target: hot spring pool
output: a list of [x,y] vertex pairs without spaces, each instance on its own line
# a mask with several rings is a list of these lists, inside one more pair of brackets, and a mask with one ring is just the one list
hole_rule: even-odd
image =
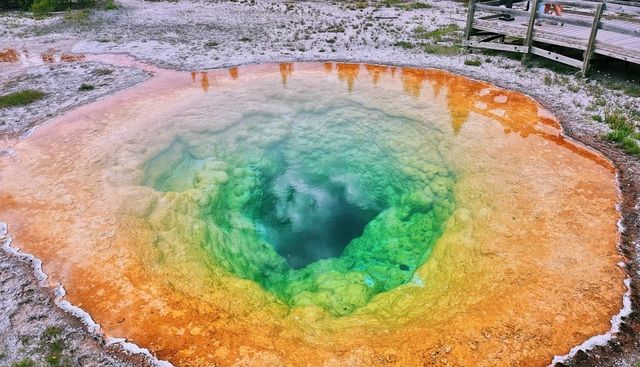
[[7,222],[16,246],[42,259],[51,283],[62,282],[71,301],[89,312],[107,335],[125,337],[179,366],[295,366],[454,365],[475,366],[544,365],[590,337],[608,331],[611,317],[620,310],[624,273],[618,268],[617,195],[613,166],[593,152],[562,137],[555,118],[528,97],[442,71],[355,64],[311,63],[249,66],[208,72],[188,73],[162,71],[150,81],[122,93],[71,112],[42,127],[26,139],[6,143],[11,153],[0,157],[0,220]]

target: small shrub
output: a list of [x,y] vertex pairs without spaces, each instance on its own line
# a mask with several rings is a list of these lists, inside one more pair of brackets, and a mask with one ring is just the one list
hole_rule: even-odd
[[56,10],[55,6],[54,1],[50,0],[36,0],[31,4],[30,9],[35,15],[47,15]]
[[41,91],[32,89],[27,89],[22,91],[11,93],[0,97],[0,108],[12,107],[26,105],[32,103],[37,100],[42,99],[45,95],[45,93]]
[[36,15],[47,15],[54,11],[60,11],[72,9],[80,9],[96,5],[94,0],[21,0],[19,1],[29,2],[29,9]]
[[79,91],[90,91],[95,89],[95,86],[90,84],[82,83],[79,88]]

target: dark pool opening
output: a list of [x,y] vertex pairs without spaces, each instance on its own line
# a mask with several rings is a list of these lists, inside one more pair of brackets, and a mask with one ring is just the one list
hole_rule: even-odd
[[318,260],[340,256],[347,245],[354,239],[362,235],[366,225],[379,214],[380,210],[355,202],[345,183],[332,181],[328,176],[320,178],[304,177],[301,173],[294,170],[287,170],[283,174],[263,180],[258,215],[256,219],[261,237],[272,246],[287,262],[291,268],[295,269],[303,267]]

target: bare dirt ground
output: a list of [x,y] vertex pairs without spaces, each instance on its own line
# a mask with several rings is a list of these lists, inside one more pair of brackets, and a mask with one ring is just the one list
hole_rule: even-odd
[[[29,106],[0,109],[0,138],[23,134],[44,121],[71,108],[111,94],[151,77],[148,71],[100,64],[68,56],[97,53],[126,53],[156,66],[185,70],[203,70],[249,63],[294,61],[347,61],[441,68],[531,95],[559,117],[567,134],[603,152],[618,167],[624,217],[621,250],[627,259],[625,269],[631,280],[633,311],[620,326],[621,332],[604,346],[579,353],[562,363],[571,366],[635,366],[639,359],[640,299],[637,255],[640,229],[638,225],[640,161],[600,137],[610,128],[600,121],[607,111],[620,109],[637,122],[640,111],[640,99],[619,86],[639,84],[637,72],[623,75],[619,83],[596,73],[590,78],[581,78],[569,73],[561,73],[501,55],[484,53],[466,54],[459,44],[466,14],[463,4],[450,1],[423,1],[427,6],[376,6],[374,2],[362,7],[342,2],[316,1],[286,2],[277,0],[148,2],[141,0],[119,0],[119,9],[66,12],[37,21],[23,13],[0,13],[0,52],[11,48],[18,56],[18,62],[0,62],[0,95],[25,88],[38,88],[46,93],[45,98]],[[106,348],[104,340],[84,330],[79,320],[56,307],[52,291],[41,287],[26,261],[0,252],[0,309],[7,310],[0,315],[0,364],[9,366],[31,358],[39,365],[44,365],[61,340],[65,341],[63,351],[58,356],[74,366],[126,366],[151,363],[143,358],[131,359],[114,347]],[[95,88],[81,88],[84,83]]]

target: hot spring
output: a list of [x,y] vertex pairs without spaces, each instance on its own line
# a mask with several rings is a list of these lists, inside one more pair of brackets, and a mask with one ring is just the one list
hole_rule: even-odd
[[451,365],[477,366],[544,365],[590,337],[608,331],[611,317],[620,310],[624,276],[618,265],[617,194],[614,168],[596,153],[563,137],[556,119],[529,97],[442,71],[357,64],[307,63],[252,66],[194,73],[159,71],[151,81],[71,112],[38,129],[29,138],[3,143],[8,154],[0,156],[0,220],[8,223],[15,246],[42,259],[51,284],[64,284],[70,301],[87,311],[109,336],[125,337],[178,366],[300,366]]

